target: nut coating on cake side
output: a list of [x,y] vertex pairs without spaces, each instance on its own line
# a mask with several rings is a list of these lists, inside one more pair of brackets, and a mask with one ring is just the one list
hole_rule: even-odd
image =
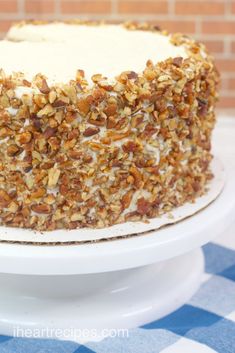
[[[42,72],[29,81],[22,72],[6,74],[3,67],[0,73],[0,224],[10,226],[28,228],[39,230],[72,229],[84,227],[100,228],[128,221],[146,221],[150,218],[158,217],[187,202],[192,202],[206,191],[208,182],[213,177],[210,170],[211,152],[211,135],[215,122],[214,108],[218,97],[217,90],[219,78],[213,59],[206,51],[203,45],[181,34],[173,34],[169,40],[176,46],[183,46],[188,54],[187,58],[177,57],[169,58],[156,64],[149,60],[142,72],[128,71],[122,72],[112,80],[107,79],[99,72],[92,75],[92,84],[87,81],[85,68],[78,68],[76,76],[68,82],[51,84]],[[133,24],[125,24],[129,31],[142,30],[165,34],[153,26]]]

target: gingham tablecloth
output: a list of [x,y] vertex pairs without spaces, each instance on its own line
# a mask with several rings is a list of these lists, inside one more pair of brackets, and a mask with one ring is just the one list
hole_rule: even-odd
[[[129,337],[107,338],[99,342],[89,342],[84,345],[80,345],[74,342],[53,340],[26,339],[0,336],[0,353],[116,353],[210,353],[214,352],[225,353],[235,353],[235,214],[233,226],[212,243],[210,243],[203,247],[206,262],[205,271],[201,287],[188,303],[173,313],[161,319],[139,328],[129,330]],[[228,168],[235,168],[235,118],[227,120],[219,124],[216,132],[215,141],[218,153]]]

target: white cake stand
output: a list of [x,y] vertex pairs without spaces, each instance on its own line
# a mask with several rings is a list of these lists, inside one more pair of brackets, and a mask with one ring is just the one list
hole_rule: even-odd
[[128,328],[142,325],[166,315],[179,307],[189,299],[200,286],[204,265],[203,255],[200,247],[225,230],[232,222],[235,209],[235,170],[229,170],[223,191],[213,203],[195,215],[178,223],[147,234],[123,239],[81,245],[39,246],[0,243],[0,333],[7,335],[24,335],[22,329],[39,329],[47,335],[45,328],[49,330],[51,335],[56,337],[56,329],[66,330],[65,338],[77,339],[74,335],[68,336],[67,328],[78,329]]

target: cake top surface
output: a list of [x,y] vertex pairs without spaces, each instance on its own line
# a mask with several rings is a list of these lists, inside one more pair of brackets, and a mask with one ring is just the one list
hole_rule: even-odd
[[9,31],[5,40],[0,41],[0,67],[8,74],[15,72],[23,72],[27,79],[31,80],[36,74],[41,73],[45,75],[49,82],[67,82],[75,77],[78,69],[84,70],[87,80],[90,81],[92,75],[99,74],[111,79],[123,72],[129,70],[141,73],[144,69],[148,60],[152,60],[154,64],[172,57],[181,57],[185,58],[188,56],[184,46],[174,46],[170,41],[170,36],[164,35],[159,32],[155,32],[138,30],[133,31],[126,28],[122,25],[97,25],[97,26],[60,23],[49,23],[39,25],[29,24],[13,26]]

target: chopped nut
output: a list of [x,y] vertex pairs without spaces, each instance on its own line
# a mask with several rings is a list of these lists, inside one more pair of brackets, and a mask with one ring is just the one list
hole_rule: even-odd
[[131,167],[129,171],[130,171],[130,173],[134,178],[134,184],[136,187],[137,188],[141,188],[143,186],[142,175],[138,169],[134,167]]
[[0,138],[4,139],[5,138],[10,136],[14,133],[13,132],[10,128],[6,127],[2,127],[0,130]]
[[112,116],[110,116],[107,118],[107,122],[106,126],[108,130],[109,129],[115,128],[116,124],[117,124],[117,120]]
[[91,78],[94,83],[96,83],[102,80],[102,75],[100,74],[96,74],[91,77]]
[[32,192],[31,191],[30,198],[33,199],[31,200],[36,199],[43,197],[46,193],[46,190],[43,188],[38,188],[38,189]]
[[53,114],[55,112],[54,109],[51,104],[47,104],[44,108],[40,110],[37,114],[38,117],[48,116]]
[[133,141],[129,141],[122,146],[122,147],[125,152],[129,153],[130,152],[134,152],[139,151],[143,148],[142,147],[140,144]]
[[62,87],[64,93],[68,96],[71,101],[71,102],[75,104],[77,100],[77,94],[75,88],[71,85],[64,85],[63,88]]
[[41,94],[36,94],[33,96],[33,100],[39,108],[43,108],[47,103],[47,97],[45,95]]
[[132,71],[131,71],[128,73],[127,74],[128,79],[134,79],[138,78],[138,74],[136,72]]
[[144,120],[144,116],[142,114],[138,114],[134,116],[133,116],[131,120],[131,126],[134,128],[138,127],[143,121]]
[[87,98],[83,99],[78,100],[77,105],[79,110],[82,115],[87,115],[90,110],[90,104]]
[[55,136],[57,130],[56,128],[48,127],[47,127],[43,134],[46,139],[48,139],[53,136]]
[[80,213],[74,213],[73,215],[72,213],[71,220],[72,221],[81,221],[83,219],[83,215]]
[[183,58],[181,57],[175,57],[173,60],[173,64],[178,67],[180,67],[183,61]]
[[108,117],[112,116],[115,116],[117,112],[117,104],[113,103],[109,104],[104,110],[104,112]]
[[148,201],[143,197],[137,200],[137,212],[141,215],[146,215],[151,208],[151,203]]
[[133,190],[129,190],[122,198],[121,200],[122,208],[123,210],[129,207],[133,196],[133,192],[134,194]]
[[34,151],[33,150],[32,155],[33,158],[39,160],[37,161],[42,161],[42,157],[41,157],[40,153],[36,152],[38,151]]
[[53,90],[52,89],[49,93],[49,98],[48,96],[50,104],[54,103],[57,97],[57,95],[55,91]]
[[12,144],[8,146],[7,149],[7,155],[11,157],[14,157],[20,154],[22,154],[20,153],[24,150],[23,149],[19,147],[19,146],[15,144]]
[[105,124],[106,119],[100,115],[97,115],[93,112],[88,120],[89,123],[96,126],[104,126]]
[[7,207],[11,201],[11,198],[5,190],[1,189],[0,190],[0,203],[1,207]]
[[50,89],[48,85],[46,80],[44,79],[43,78],[38,86],[39,89],[41,93],[46,94],[48,94],[50,91]]
[[16,136],[16,142],[20,144],[25,144],[30,142],[32,137],[31,133],[28,131],[25,132],[20,134]]
[[73,140],[69,140],[65,141],[63,146],[65,150],[68,150],[74,147],[75,146],[77,141],[75,140],[77,139],[71,139]]
[[100,132],[100,129],[98,128],[94,128],[90,127],[86,129],[83,133],[83,134],[85,137],[89,137],[94,135]]
[[16,213],[18,211],[19,207],[19,206],[16,202],[12,201],[9,205],[8,207],[7,207],[9,212]]
[[51,104],[53,108],[60,108],[64,107],[69,104],[69,98],[67,97],[60,97],[60,98],[56,100]]
[[50,170],[49,168],[48,175],[48,187],[53,188],[57,185],[60,175],[60,170],[55,168],[51,168]]
[[110,137],[113,141],[116,141],[124,139],[124,138],[129,136],[130,135],[130,131],[128,130],[127,132],[121,133],[111,132],[107,134],[109,138]]
[[50,214],[52,211],[52,207],[50,205],[46,204],[36,204],[31,206],[32,211],[36,212],[34,213],[45,214]]

